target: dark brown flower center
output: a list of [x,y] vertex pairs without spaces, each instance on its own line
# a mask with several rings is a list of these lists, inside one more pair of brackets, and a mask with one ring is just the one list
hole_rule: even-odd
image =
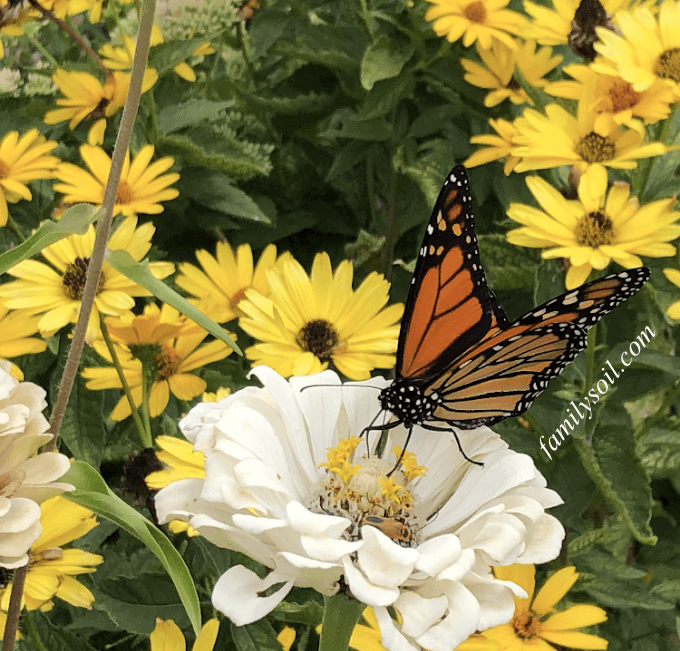
[[487,11],[485,5],[478,0],[467,5],[464,10],[465,17],[471,22],[481,24],[485,23],[487,16]]
[[609,90],[608,94],[612,104],[612,111],[617,112],[629,109],[637,105],[642,95],[638,92],[634,91],[630,84],[622,79],[616,79]]
[[328,361],[339,341],[339,336],[337,331],[333,325],[325,320],[321,319],[307,322],[299,332],[295,340],[302,350],[313,353],[322,361]]
[[665,51],[660,55],[654,67],[654,71],[656,75],[664,79],[669,79],[675,82],[680,82],[680,48],[675,48]]
[[153,361],[158,380],[166,380],[174,375],[178,372],[181,359],[176,351],[170,347],[162,346],[161,350]]
[[245,293],[247,288],[242,288],[233,295],[230,300],[230,306],[232,310],[236,309],[241,300],[245,299]]
[[577,148],[577,152],[584,161],[591,163],[612,160],[615,155],[615,146],[609,139],[594,132],[591,132],[579,141]]
[[[90,258],[85,258],[77,257],[73,262],[68,264],[62,278],[62,282],[66,296],[72,300],[81,301],[84,289]],[[103,289],[105,281],[104,273],[102,271],[97,288],[97,294],[101,293]]]
[[610,219],[604,214],[598,211],[589,213],[583,217],[578,226],[576,232],[577,241],[581,245],[592,247],[597,247],[601,245],[608,245],[614,243],[614,236],[613,225]]
[[8,178],[10,174],[10,170],[11,170],[10,166],[1,159],[0,160],[0,180]]
[[518,637],[525,639],[535,638],[540,633],[540,620],[535,614],[530,611],[526,611],[515,616],[511,623]]

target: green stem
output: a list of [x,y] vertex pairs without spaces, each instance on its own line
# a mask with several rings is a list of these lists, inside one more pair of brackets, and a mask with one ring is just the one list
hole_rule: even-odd
[[27,610],[24,615],[24,625],[27,633],[32,645],[34,646],[37,651],[48,651],[48,650],[41,638],[32,616],[31,611]]
[[5,227],[11,232],[22,242],[26,239],[26,237],[23,232],[19,224],[8,214],[8,219],[7,223]]
[[100,314],[100,320],[102,335],[121,383],[125,395],[130,405],[132,416],[138,431],[142,445],[146,448],[151,447],[153,442],[151,437],[150,430],[145,430],[133,398],[132,393],[110,335],[103,316]]
[[587,394],[592,384],[594,376],[596,339],[596,333],[597,325],[594,325],[587,333],[588,342],[586,351],[587,359],[586,375],[584,389],[584,394]]
[[148,438],[150,442],[146,447],[151,447],[152,443],[150,417],[149,403],[150,389],[150,373],[147,364],[143,362],[142,365],[142,386],[143,390],[142,403],[142,416],[144,420],[144,426],[148,434]]
[[59,68],[59,63],[43,45],[39,41],[39,40],[32,35],[25,31],[25,35],[30,44],[40,53],[42,59],[47,60],[54,69]]
[[319,651],[347,651],[353,630],[363,611],[366,606],[342,591],[333,596],[324,598],[324,612],[319,647]]
[[372,25],[372,18],[371,18],[366,0],[360,0],[362,15],[365,24],[372,41],[375,41],[374,35],[374,31]]
[[388,215],[388,221],[382,259],[383,267],[383,272],[386,280],[390,281],[393,266],[394,250],[397,238],[395,234],[396,228],[396,172],[392,164],[387,201]]

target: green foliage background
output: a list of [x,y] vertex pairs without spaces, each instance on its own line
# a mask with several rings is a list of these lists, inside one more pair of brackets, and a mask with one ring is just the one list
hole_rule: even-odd
[[[213,250],[217,232],[234,246],[248,242],[257,251],[270,242],[293,253],[308,269],[316,252],[326,250],[336,264],[347,257],[354,261],[358,279],[377,269],[392,279],[392,300],[405,300],[410,276],[408,263],[414,259],[434,201],[448,169],[471,154],[470,135],[487,132],[487,118],[507,116],[508,107],[484,108],[484,92],[465,83],[459,59],[467,50],[437,37],[424,19],[427,3],[420,0],[284,0],[266,2],[247,23],[236,18],[237,6],[214,1],[166,20],[166,43],[152,49],[149,63],[161,76],[154,88],[143,96],[132,142],[133,152],[149,141],[160,155],[174,156],[180,195],[157,217],[152,259],[194,262],[195,249]],[[679,292],[662,275],[662,268],[680,266],[676,259],[646,259],[653,277],[642,291],[606,318],[596,331],[595,380],[603,378],[606,359],[619,369],[620,355],[647,325],[656,333],[653,340],[597,406],[593,419],[584,421],[549,461],[539,448],[540,436],[549,437],[566,417],[567,406],[586,392],[586,353],[567,368],[522,419],[507,420],[496,428],[515,450],[529,454],[565,503],[552,511],[568,530],[561,558],[539,572],[574,563],[581,576],[569,598],[606,607],[610,619],[596,630],[613,651],[662,651],[680,648],[678,610],[680,599],[680,460],[678,330],[663,314]],[[127,533],[105,521],[78,543],[106,557],[96,573],[83,579],[96,595],[93,611],[83,612],[60,602],[51,613],[31,612],[25,619],[49,649],[145,649],[156,617],[171,618],[188,631],[188,620],[172,584],[156,558]],[[522,175],[504,176],[499,163],[470,170],[481,253],[489,281],[512,319],[564,290],[564,266],[507,243],[505,209],[511,201],[531,202]],[[90,392],[78,379],[61,434],[62,451],[97,468],[117,495],[124,462],[137,445],[131,423],[102,420],[118,399],[116,392]],[[44,59],[37,65],[30,40],[13,41],[14,65],[23,72],[18,90],[0,95],[0,134],[34,127],[61,144],[55,153],[64,160],[80,163],[77,151],[89,127],[46,126],[41,119],[56,99],[46,80],[55,70]],[[298,628],[295,650],[314,649],[322,608],[319,595],[300,588],[265,620],[240,628],[223,623],[216,649],[280,650],[275,637],[285,622]],[[232,564],[249,562],[197,538],[171,537],[196,580],[204,616],[211,616],[210,591],[216,577]],[[649,182],[634,187],[642,203],[679,193],[678,152],[641,162],[638,174]],[[50,339],[48,352],[17,360],[28,379],[47,387],[53,402],[68,342],[64,333]],[[67,69],[94,69],[53,24],[31,24],[26,30]],[[57,201],[49,181],[33,184],[34,201],[11,205],[11,215],[27,232],[50,214]],[[237,389],[246,384],[247,362],[235,355],[202,371],[211,391],[224,385]],[[111,2],[98,26],[81,17],[79,28],[97,47],[106,41],[128,9]],[[195,64],[198,80],[190,85],[172,73],[172,68],[208,38],[218,52]],[[155,424],[155,432],[179,436],[176,420],[190,405],[172,402]],[[565,168],[543,174],[558,187],[566,185]],[[110,152],[119,115],[109,121],[105,149]],[[0,235],[3,251],[19,243],[6,229]],[[675,142],[680,123],[676,110],[666,141]],[[19,643],[21,649],[39,649],[30,635]],[[82,364],[100,363],[88,352]],[[631,179],[618,172],[612,178]]]

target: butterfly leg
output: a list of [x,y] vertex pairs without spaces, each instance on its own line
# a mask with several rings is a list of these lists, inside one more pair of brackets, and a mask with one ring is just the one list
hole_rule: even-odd
[[408,434],[400,455],[395,465],[392,469],[386,476],[389,478],[399,467],[406,451],[409,442],[412,434],[413,426],[408,428]]
[[479,466],[483,468],[484,463],[475,461],[469,458],[464,451],[462,445],[458,436],[456,432],[452,429],[440,428],[429,425],[422,423],[422,427],[431,431],[451,433],[454,437],[461,453],[464,458],[469,462]]

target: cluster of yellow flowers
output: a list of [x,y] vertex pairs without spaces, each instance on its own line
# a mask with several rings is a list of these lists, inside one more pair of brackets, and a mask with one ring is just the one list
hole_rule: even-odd
[[[567,199],[537,176],[527,177],[527,185],[543,210],[521,204],[511,204],[507,215],[522,226],[508,233],[508,240],[515,245],[544,249],[543,258],[567,258],[571,264],[565,280],[568,290],[585,282],[593,269],[604,270],[612,260],[627,268],[642,266],[641,256],[658,257],[674,256],[676,248],[669,243],[680,235],[674,196],[641,205],[626,183],[617,182],[608,190],[607,168],[627,171],[636,168],[639,159],[663,155],[677,147],[663,143],[672,110],[680,99],[680,69],[678,61],[680,2],[665,0],[658,6],[648,3],[605,0],[599,15],[593,0],[591,14],[602,16],[599,25],[587,25],[578,12],[579,0],[553,0],[551,8],[524,0],[527,17],[506,9],[507,2],[491,0],[429,0],[434,4],[426,15],[437,33],[452,41],[462,37],[465,46],[475,43],[480,62],[462,59],[468,83],[488,90],[484,105],[493,107],[508,99],[516,106],[526,105],[514,120],[489,119],[494,134],[475,135],[470,142],[484,146],[468,158],[465,164],[472,167],[503,158],[505,174],[571,165],[578,200]],[[551,47],[568,44],[591,63],[564,65],[568,79],[553,81],[545,78],[562,63],[562,56],[554,55]],[[645,142],[647,125],[658,125],[658,141]],[[677,285],[680,281],[679,270],[668,269],[665,276]],[[680,302],[667,311],[671,318],[680,316]],[[554,102],[554,97],[572,101],[573,111],[565,109],[565,102]],[[531,107],[534,97],[543,103],[542,111]]]

